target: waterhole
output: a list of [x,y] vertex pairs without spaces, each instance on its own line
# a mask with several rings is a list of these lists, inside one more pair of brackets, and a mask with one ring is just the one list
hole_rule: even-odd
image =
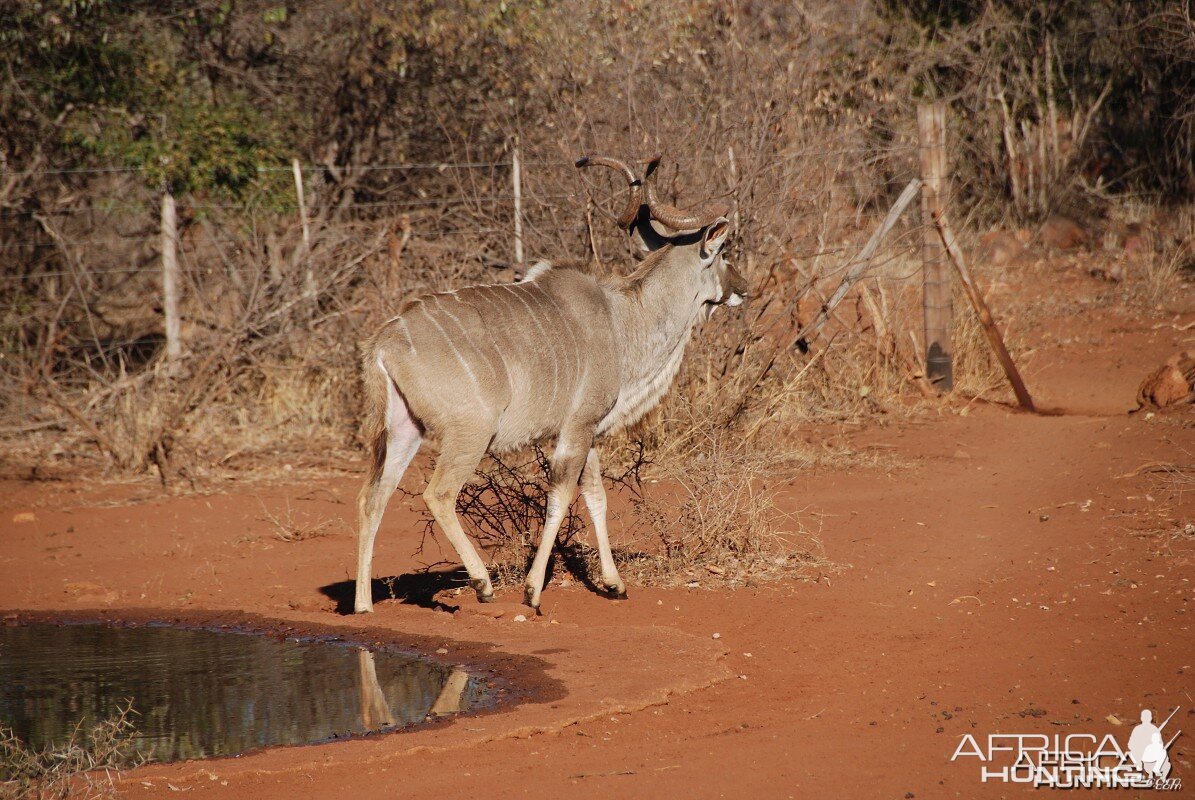
[[0,725],[10,728],[29,746],[37,748],[64,744],[81,721],[85,727],[113,716],[130,700],[134,709],[135,750],[150,761],[167,761],[234,755],[273,745],[316,743],[350,735],[409,726],[432,717],[475,710],[488,702],[484,682],[464,671],[401,653],[367,649],[337,641],[283,639],[250,633],[156,626],[120,627],[98,624],[33,624],[0,628]]

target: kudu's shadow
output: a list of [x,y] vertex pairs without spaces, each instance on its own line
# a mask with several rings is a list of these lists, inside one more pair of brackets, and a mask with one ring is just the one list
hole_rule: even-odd
[[592,576],[591,565],[587,548],[573,542],[565,544],[558,544],[549,563],[545,584],[549,584],[558,565],[590,591],[600,596],[612,599],[623,600],[627,599],[626,593],[618,594],[611,592],[594,580]]
[[[425,608],[455,612],[458,607],[446,604],[436,599],[438,593],[449,589],[468,587],[469,576],[463,568],[444,571],[428,571],[371,579],[371,593],[373,602],[392,600]],[[336,613],[348,616],[354,612],[355,580],[345,580],[320,587],[320,592],[337,603]]]
[[[451,589],[469,588],[469,577],[463,567],[449,570],[417,572],[382,578],[374,578],[371,582],[371,595],[374,603],[391,600],[420,607],[455,612],[460,608],[435,599],[438,593]],[[626,599],[626,594],[620,595],[610,592],[592,579],[585,549],[575,544],[566,544],[557,546],[548,565],[545,584],[550,584],[558,569],[562,569],[591,592],[612,599]],[[336,613],[349,616],[354,612],[355,580],[345,580],[320,587],[320,592],[337,603]],[[462,595],[463,599],[473,600],[470,592]],[[531,561],[529,557],[524,570],[530,567]]]

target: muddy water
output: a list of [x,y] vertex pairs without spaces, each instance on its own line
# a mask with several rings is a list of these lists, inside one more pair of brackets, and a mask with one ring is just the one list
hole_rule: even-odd
[[296,641],[238,632],[184,629],[161,626],[135,627],[35,624],[0,628],[0,722],[33,748],[66,741],[81,719],[91,723],[112,716],[128,698],[135,709],[136,749],[154,762],[231,755],[272,745],[310,743],[419,723],[432,716],[472,710],[485,703],[483,683],[465,672],[404,654],[370,650],[333,641]]

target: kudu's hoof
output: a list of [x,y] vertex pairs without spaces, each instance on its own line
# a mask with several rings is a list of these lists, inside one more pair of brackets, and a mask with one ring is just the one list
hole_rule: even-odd
[[470,585],[475,590],[477,597],[479,603],[490,603],[495,602],[495,595],[491,586],[485,582],[478,580],[471,580]]
[[620,583],[618,584],[602,584],[601,589],[603,594],[610,599],[623,600],[629,599],[624,585]]
[[539,614],[539,600],[535,596],[534,590],[530,588],[525,589],[523,604],[535,610]]

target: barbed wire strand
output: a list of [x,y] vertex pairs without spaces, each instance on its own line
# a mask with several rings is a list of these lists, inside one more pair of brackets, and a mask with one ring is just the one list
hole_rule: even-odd
[[[353,172],[384,171],[411,171],[461,169],[484,169],[507,168],[512,166],[511,159],[488,161],[403,162],[359,165],[335,165],[335,169]],[[135,165],[119,166],[81,167],[31,170],[0,170],[0,175],[26,177],[38,175],[114,174],[147,172],[151,167]],[[910,144],[881,147],[864,147],[798,150],[787,154],[780,160],[837,155],[891,153],[903,153],[916,151],[919,145]],[[575,168],[573,160],[541,159],[522,160],[521,165],[527,167]],[[258,165],[257,172],[290,172],[294,167],[288,165]],[[714,161],[721,164],[721,156],[706,155],[677,160],[687,163]],[[305,172],[321,172],[329,169],[328,164],[300,164],[300,169]]]

